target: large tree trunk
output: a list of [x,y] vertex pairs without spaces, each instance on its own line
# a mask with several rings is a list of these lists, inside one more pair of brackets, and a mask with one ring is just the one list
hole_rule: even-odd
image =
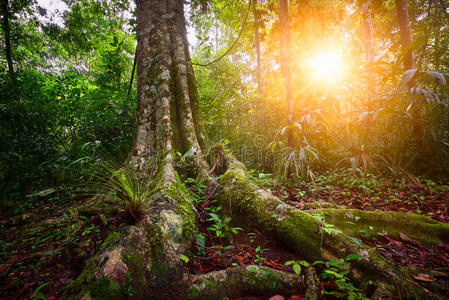
[[[199,104],[188,49],[182,0],[139,0],[137,4],[138,64],[138,107],[134,146],[129,163],[140,177],[147,180],[152,189],[152,205],[143,219],[132,225],[123,225],[120,230],[107,238],[96,255],[90,259],[81,274],[68,290],[67,298],[84,299],[115,299],[128,298],[131,294],[133,299],[208,299],[254,295],[273,295],[277,293],[306,293],[306,299],[318,299],[318,289],[316,273],[312,267],[301,277],[258,266],[238,267],[201,275],[187,274],[179,257],[187,252],[196,231],[196,216],[191,195],[179,178],[174,165],[173,151],[190,152],[191,164],[199,175],[209,173],[207,163],[202,154],[206,149],[206,141],[199,116]],[[377,296],[389,290],[394,294],[397,288],[407,288],[419,295],[430,294],[396,267],[393,263],[382,257],[374,250],[357,243],[346,234],[338,233],[328,235],[320,232],[320,225],[311,214],[294,209],[256,186],[247,179],[244,166],[230,155],[218,150],[226,162],[227,171],[223,174],[217,187],[222,191],[218,194],[224,208],[238,220],[257,227],[278,240],[286,247],[310,261],[335,257],[342,257],[356,252],[363,256],[354,266],[352,275],[360,286],[376,290]]]
[[[405,55],[403,64],[405,70],[414,69],[415,67],[415,61],[414,57],[413,52],[408,49],[412,42],[412,37],[409,18],[407,0],[395,0],[397,12],[397,16],[399,25],[399,29],[401,44],[403,50]],[[422,112],[421,108],[417,102],[413,107],[412,114],[412,121],[413,133],[418,145],[421,145],[425,130]],[[409,84],[409,88],[413,88],[415,84],[412,80]]]
[[9,9],[8,0],[2,0],[1,6],[2,10],[3,20],[3,28],[5,40],[5,53],[8,66],[8,70],[11,74],[14,73],[13,63],[12,59],[11,50],[10,33],[9,14]]
[[287,144],[290,148],[294,146],[294,140],[292,124],[293,124],[293,105],[292,82],[292,76],[290,62],[291,57],[290,40],[290,28],[288,16],[288,0],[280,0],[279,3],[280,29],[280,60],[281,70],[283,77],[284,81],[285,97],[286,103],[287,131]]

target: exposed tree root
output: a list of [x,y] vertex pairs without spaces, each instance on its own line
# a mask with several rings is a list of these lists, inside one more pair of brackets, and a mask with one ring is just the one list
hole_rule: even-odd
[[370,236],[374,236],[380,233],[385,233],[398,238],[400,233],[405,234],[411,238],[424,244],[439,244],[443,241],[449,241],[449,225],[434,220],[428,217],[410,213],[403,213],[391,211],[368,211],[353,209],[337,209],[332,208],[328,209],[308,211],[311,213],[319,213],[324,211],[326,222],[335,225],[342,230],[351,234],[357,234],[361,230]]
[[222,299],[226,297],[238,297],[252,295],[261,295],[266,296],[278,293],[289,294],[300,294],[305,292],[308,288],[307,284],[309,280],[296,275],[261,266],[249,265],[251,266],[237,267],[219,271],[215,271],[200,275],[193,275],[188,276],[188,285],[191,286],[187,295],[189,299]]

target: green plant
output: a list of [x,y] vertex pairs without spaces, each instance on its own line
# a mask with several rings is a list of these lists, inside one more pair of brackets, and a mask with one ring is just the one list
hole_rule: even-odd
[[321,249],[323,245],[324,233],[325,232],[330,235],[336,233],[334,234],[342,233],[342,231],[336,227],[334,226],[336,225],[326,223],[325,218],[326,214],[323,210],[319,213],[311,215],[318,221],[320,226],[321,242]]
[[134,170],[130,166],[126,166],[118,170],[113,169],[110,165],[105,168],[109,171],[110,176],[104,178],[100,185],[100,191],[105,196],[111,195],[115,200],[121,202],[123,209],[129,218],[130,217],[134,222],[140,219],[148,208],[151,202],[150,186],[143,180],[139,178]]
[[350,260],[356,260],[362,257],[361,255],[357,254],[350,254],[344,259],[334,260],[336,259],[331,259],[325,262],[323,261],[316,261],[312,265],[323,264],[325,268],[320,274],[321,277],[325,279],[330,279],[334,281],[338,287],[339,291],[330,291],[322,290],[323,295],[334,295],[340,297],[345,297],[352,300],[359,299],[363,300],[370,299],[365,297],[364,293],[359,289],[358,289],[352,284],[347,276],[350,271]]
[[252,233],[247,233],[248,238],[249,236],[250,243],[253,243],[257,235],[256,233],[250,232]]
[[301,273],[301,265],[307,268],[311,265],[307,262],[303,260],[299,261],[295,260],[289,260],[291,261],[287,261],[284,265],[286,266],[290,266],[291,265],[293,270],[296,275],[300,275]]
[[181,254],[180,257],[180,259],[186,263],[190,262],[189,261],[189,257],[183,254]]
[[34,299],[41,299],[45,300],[47,299],[42,292],[40,292],[44,287],[52,283],[54,281],[51,281],[44,283],[38,286],[33,292],[31,298]]
[[312,163],[319,161],[318,150],[310,144],[305,134],[303,123],[294,123],[291,128],[293,129],[296,139],[299,143],[294,147],[285,146],[283,142],[279,139],[287,132],[288,127],[283,127],[276,135],[273,141],[268,145],[268,149],[278,155],[278,161],[283,162],[277,166],[279,173],[283,172],[284,179],[287,179],[294,168],[295,172],[295,175],[302,178],[307,178],[313,181],[317,178],[312,170]]
[[263,262],[265,258],[263,256],[263,252],[269,249],[262,249],[259,245],[255,250],[255,257],[254,262],[256,263]]
[[218,238],[223,238],[227,235],[232,234],[238,234],[238,231],[242,231],[243,229],[239,227],[231,227],[230,223],[232,219],[231,217],[225,217],[224,220],[216,213],[221,210],[221,206],[219,206],[210,210],[212,211],[208,213],[210,218],[206,220],[212,222],[212,225],[207,228],[207,230],[214,232]]
[[198,256],[199,255],[205,255],[205,236],[202,234],[197,234],[195,237],[195,242]]

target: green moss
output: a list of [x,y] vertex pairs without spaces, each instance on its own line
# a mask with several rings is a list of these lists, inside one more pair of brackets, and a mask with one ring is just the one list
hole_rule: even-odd
[[253,288],[256,293],[276,292],[281,289],[279,278],[272,272],[265,271],[261,268],[256,267],[255,271],[247,271],[247,280],[249,284]]
[[319,228],[315,220],[309,215],[301,211],[294,211],[290,208],[285,214],[285,218],[277,224],[277,230],[284,236],[288,236],[289,240],[288,242],[290,247],[295,250],[295,252],[302,254],[305,258],[311,261],[319,260],[321,256],[320,244],[321,240],[319,232]]
[[95,277],[95,270],[89,262],[88,262],[87,266],[84,268],[82,272],[77,278],[70,286],[68,290],[68,297],[70,298],[71,295],[74,295],[80,292],[88,283],[96,280]]
[[[184,242],[192,240],[194,235],[196,232],[196,216],[191,205],[195,200],[191,195],[189,191],[181,181],[178,175],[179,174],[175,174],[175,182],[176,186],[172,184],[169,190],[166,191],[168,195],[177,200],[179,205],[174,211],[181,216],[183,220],[183,238],[180,242]],[[190,203],[185,200],[186,198]]]
[[169,267],[168,263],[162,260],[157,260],[159,261],[154,261],[151,265],[151,271],[153,278],[153,279],[156,283],[161,282],[163,278],[165,278],[168,271],[169,271]]
[[362,235],[376,237],[378,233],[387,233],[395,238],[399,237],[399,233],[403,233],[412,238],[427,245],[432,243],[439,244],[449,237],[449,225],[438,222],[427,217],[415,214],[410,214],[388,211],[368,211],[348,209],[326,209],[326,222],[333,224],[345,231],[355,235]]
[[114,243],[112,241],[116,240],[119,236],[120,238],[120,233],[118,232],[112,232],[114,233],[110,233],[104,241],[102,245],[102,246],[109,247]]
[[71,299],[77,295],[85,295],[90,299],[126,299],[129,293],[130,281],[129,276],[126,277],[125,283],[121,284],[112,280],[104,276],[97,280],[95,277],[95,270],[91,268],[85,268],[82,273],[71,285],[68,291],[67,298]]
[[189,299],[199,299],[201,295],[201,291],[194,285],[193,287],[188,290],[187,297]]
[[288,208],[282,201],[262,190],[245,177],[245,173],[242,163],[231,161],[229,168],[221,178],[221,183],[228,189],[221,192],[220,199],[224,206],[232,205],[229,209],[233,214],[237,214],[241,219],[251,215],[250,220],[239,220],[250,225],[265,229],[270,234],[276,237],[282,238],[283,245],[284,244],[298,253],[302,254],[305,258],[312,260],[316,260],[320,258],[320,242],[319,229],[317,224],[313,217],[306,213]]
[[148,242],[149,245],[151,245],[151,257],[160,257],[163,255],[164,251],[164,240],[162,232],[159,226],[154,223],[150,223],[145,226],[145,230],[147,234]]
[[102,278],[91,283],[88,287],[89,292],[92,299],[127,299],[127,291],[126,284],[120,284],[116,282],[111,280],[107,277],[102,277]]

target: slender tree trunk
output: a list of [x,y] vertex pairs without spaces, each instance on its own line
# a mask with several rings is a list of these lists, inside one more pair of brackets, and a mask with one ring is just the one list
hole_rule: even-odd
[[2,4],[3,23],[3,27],[5,39],[5,53],[8,66],[8,69],[11,74],[14,73],[13,63],[12,59],[11,50],[10,33],[9,14],[9,7],[8,0],[2,0],[1,6]]
[[[369,65],[374,59],[374,51],[372,43],[372,26],[371,15],[369,6],[371,2],[370,0],[366,0],[362,5],[363,21],[363,39],[365,51],[365,63]],[[373,107],[373,99],[376,93],[375,77],[375,73],[369,71],[367,78],[367,96],[366,107],[367,111],[372,111]],[[370,138],[371,134],[372,118],[371,114],[367,114],[365,122],[365,129],[363,135],[363,142],[365,146],[369,143],[368,139]]]
[[290,52],[291,52],[290,45],[290,27],[288,17],[288,0],[280,0],[279,14],[280,18],[281,29],[280,38],[280,60],[281,70],[283,77],[284,81],[285,97],[286,103],[287,127],[287,144],[290,148],[294,146],[294,140],[292,124],[293,124],[293,106],[292,83],[292,78],[290,61],[291,57]]
[[[399,29],[401,44],[403,50],[407,49],[412,42],[412,37],[409,18],[407,0],[395,0],[397,12],[397,16],[399,25]],[[412,124],[414,137],[418,145],[421,145],[424,134],[425,129],[423,120],[423,116],[421,108],[417,102],[413,107],[412,114]],[[412,50],[404,56],[404,70],[415,69],[415,61],[414,56]],[[408,88],[411,88],[415,86],[415,83],[411,81]]]
[[255,47],[256,51],[257,69],[257,86],[258,96],[261,97],[262,95],[262,86],[261,79],[262,81],[261,66],[261,52],[260,45],[259,26],[260,14],[258,9],[257,8],[257,0],[254,0],[253,8],[254,22],[254,27]]
[[[362,8],[363,16],[364,45],[365,51],[365,60],[368,64],[373,62],[374,58],[374,51],[372,43],[372,33],[373,29],[370,10],[369,11],[369,6],[371,1],[367,0],[363,4]],[[373,72],[369,72],[368,81],[367,80],[368,90],[368,94],[370,98],[374,96],[376,92],[375,83],[375,75]]]
[[439,6],[435,3],[434,7],[434,11],[432,21],[432,26],[435,31],[435,38],[433,48],[433,53],[434,69],[438,70],[440,67],[440,62],[441,56],[438,50],[439,49],[440,39],[441,24],[439,20]]
[[[411,32],[410,25],[408,10],[407,0],[395,0],[397,12],[397,16],[399,25],[399,31],[402,48],[405,49],[412,43],[412,36]],[[415,62],[413,52],[410,51],[404,58],[404,66],[405,70],[412,69],[415,67]]]

